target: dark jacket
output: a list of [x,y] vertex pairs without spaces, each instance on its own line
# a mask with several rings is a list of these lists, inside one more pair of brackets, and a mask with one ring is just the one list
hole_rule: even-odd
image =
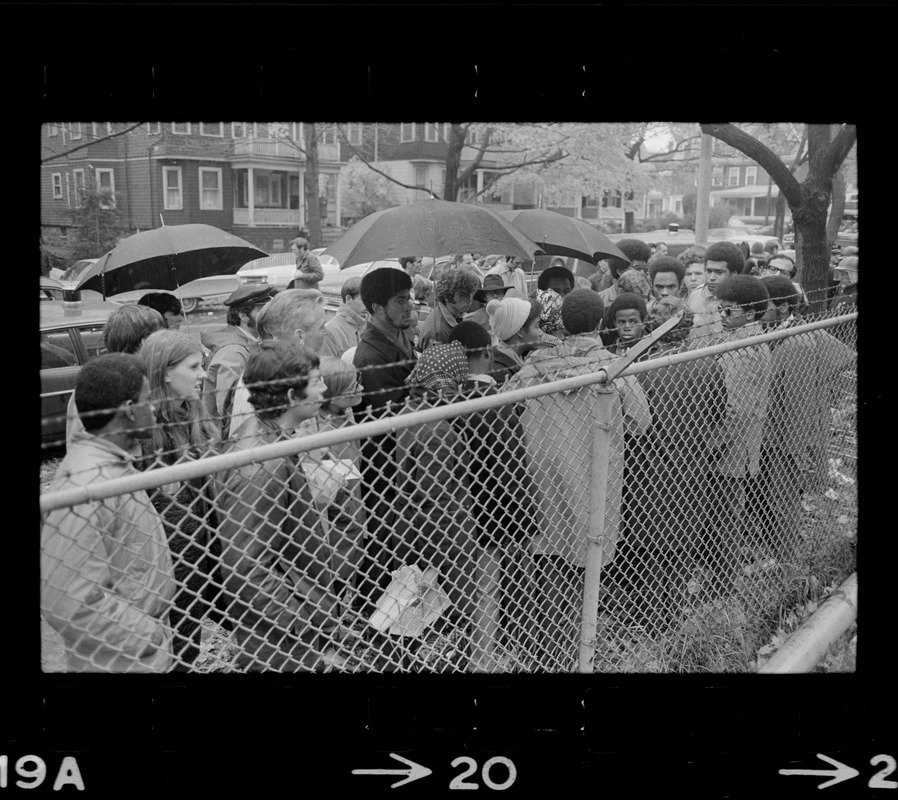
[[[162,518],[174,566],[174,575],[178,588],[169,617],[174,632],[173,653],[184,664],[192,664],[200,653],[201,621],[215,605],[223,582],[219,563],[220,543],[215,533],[217,520],[211,500],[211,488],[207,486],[208,479],[196,478],[176,484],[165,485],[149,491],[150,500]],[[179,463],[175,442],[166,436],[161,457],[156,461],[161,467]],[[138,469],[145,470],[155,462],[150,455],[136,463]],[[187,458],[196,460],[201,454],[192,448]]]
[[[249,670],[295,671],[312,668],[320,655],[315,639],[322,628],[336,622],[330,614],[337,600],[331,593],[332,577],[327,561],[327,541],[297,456],[286,456],[237,468],[218,475],[217,497],[221,513],[222,569],[229,598],[233,598],[229,612],[236,621],[235,634],[242,650],[237,665]],[[255,416],[242,423],[240,440],[233,445],[232,450],[245,450],[279,441],[282,436]]]
[[[389,402],[401,405],[408,395],[408,387],[405,382],[412,371],[416,357],[411,340],[405,332],[401,332],[399,342],[389,340],[379,329],[369,323],[363,332],[355,353],[353,363],[358,370],[364,393],[358,416],[363,416],[365,410],[369,408],[374,412],[378,412]],[[375,415],[380,416],[382,412]]]
[[[528,543],[538,532],[534,500],[535,490],[528,471],[523,429],[515,407],[509,404],[453,419],[452,424],[462,448],[463,462],[467,468],[470,488],[471,512],[478,525],[480,546],[492,545],[508,540]],[[469,380],[461,388],[465,400],[499,393],[497,388]]]

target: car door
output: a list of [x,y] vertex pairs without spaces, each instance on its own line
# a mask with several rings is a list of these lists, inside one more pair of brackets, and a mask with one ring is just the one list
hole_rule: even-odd
[[58,443],[64,441],[67,405],[74,388],[80,366],[86,359],[81,341],[74,327],[59,327],[41,331],[41,416],[42,422],[41,439],[42,443]]

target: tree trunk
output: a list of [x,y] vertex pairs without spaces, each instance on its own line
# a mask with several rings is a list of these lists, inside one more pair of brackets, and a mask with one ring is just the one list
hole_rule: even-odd
[[826,289],[828,285],[830,256],[826,235],[827,211],[829,200],[829,194],[816,188],[812,185],[803,187],[805,201],[799,209],[793,209],[793,220],[796,244],[796,261],[800,268],[797,278],[801,283],[809,299],[811,313],[823,311],[826,307]]
[[458,178],[461,156],[461,151],[464,145],[464,138],[460,136],[456,124],[449,123],[450,132],[446,162],[446,171],[443,189],[443,200],[454,201],[458,200],[459,183]]
[[774,224],[774,236],[781,241],[783,237],[784,233],[785,206],[786,204],[784,193],[780,193],[777,198],[776,205],[776,212]]
[[303,123],[306,155],[306,168],[304,178],[305,204],[310,244],[310,249],[321,247],[322,243],[321,216],[319,202],[319,176],[318,135],[316,123]]
[[843,170],[841,168],[836,174],[833,180],[832,199],[826,230],[827,244],[831,248],[835,242],[841,227],[841,224],[845,206],[846,184]]

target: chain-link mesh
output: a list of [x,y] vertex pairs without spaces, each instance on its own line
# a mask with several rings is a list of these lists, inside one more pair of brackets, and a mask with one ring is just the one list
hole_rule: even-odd
[[[796,334],[793,327],[824,318],[824,314],[797,320],[769,342],[740,341],[736,349],[715,348],[716,337],[652,350],[606,387],[596,374],[615,357],[575,352],[526,366],[498,390],[471,388],[460,396],[411,400],[394,414],[357,414],[352,425],[337,416],[303,437],[288,437],[257,420],[219,454],[207,452],[141,474],[104,448],[70,454],[42,504],[42,622],[45,669],[137,671],[562,671],[727,671],[748,669],[764,630],[798,582],[847,575],[849,536],[830,533],[832,519],[846,517],[856,489],[855,386],[856,318]],[[125,482],[114,492],[103,484],[116,477]]]

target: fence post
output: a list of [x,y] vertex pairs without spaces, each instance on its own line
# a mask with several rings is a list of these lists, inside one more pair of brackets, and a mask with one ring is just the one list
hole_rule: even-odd
[[588,673],[593,670],[592,662],[594,657],[597,631],[598,606],[601,574],[603,563],[603,546],[608,474],[609,467],[612,406],[615,391],[609,386],[592,386],[591,390],[596,393],[598,402],[593,404],[594,426],[590,475],[589,500],[590,504],[584,581],[579,654],[579,672]]

